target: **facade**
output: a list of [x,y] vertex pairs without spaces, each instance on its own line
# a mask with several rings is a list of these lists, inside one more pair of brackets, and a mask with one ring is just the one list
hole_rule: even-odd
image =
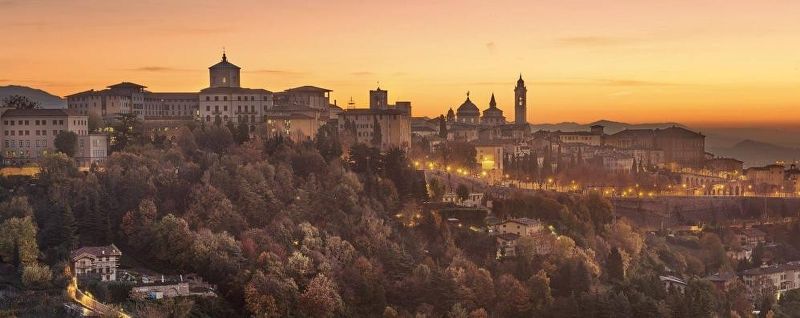
[[67,108],[81,115],[86,115],[95,114],[107,119],[114,118],[121,114],[127,114],[133,112],[140,112],[143,107],[145,99],[145,86],[127,82],[121,83],[109,86],[105,89],[100,91],[90,90],[66,96],[67,100]]
[[375,124],[379,125],[381,136],[380,145],[376,145],[382,150],[388,150],[394,148],[398,148],[406,150],[410,148],[411,142],[411,133],[410,116],[402,111],[394,109],[381,110],[365,109],[349,109],[343,111],[339,116],[338,122],[340,131],[344,131],[350,127],[355,130],[356,142],[372,145],[375,131]]
[[634,159],[633,157],[620,154],[611,154],[602,156],[602,160],[603,166],[605,170],[610,171],[622,173],[629,173],[633,170]]
[[602,134],[597,134],[592,132],[580,131],[575,132],[556,132],[559,141],[563,143],[578,143],[593,146],[601,146],[603,143],[603,138]]
[[753,167],[746,169],[744,173],[747,179],[751,184],[753,186],[757,188],[766,188],[758,192],[772,192],[777,190],[784,185],[784,166],[776,164],[760,167]]
[[72,268],[74,273],[77,277],[96,277],[103,281],[113,281],[117,280],[117,269],[119,265],[119,259],[122,255],[120,250],[113,244],[108,246],[86,247],[82,247],[73,251],[70,256]]
[[688,130],[684,128],[674,126],[663,129],[627,129],[611,135],[606,136],[604,144],[622,150],[659,150],[663,152],[663,161],[665,165],[673,165],[678,167],[695,168],[702,168],[705,163],[705,136],[699,133]]
[[767,292],[774,292],[777,296],[787,291],[800,288],[800,262],[792,262],[788,263],[775,265],[746,270],[741,273],[742,278],[752,295],[755,294],[763,294]]
[[527,126],[527,89],[521,75],[521,73],[514,90],[515,96],[515,124]]
[[238,123],[243,122],[249,125],[252,132],[256,125],[264,122],[266,113],[273,105],[273,93],[264,89],[244,88],[240,86],[240,68],[228,61],[226,56],[223,52],[222,61],[209,68],[209,80],[210,86],[200,91],[199,96],[199,118],[207,124],[218,122],[225,123],[229,122]]
[[374,90],[370,90],[369,97],[370,95],[369,108],[375,110],[383,110],[388,109],[388,91],[380,89],[380,86]]
[[97,146],[91,149],[87,148],[85,153],[80,147],[76,152],[76,159],[92,162],[105,159],[107,153],[99,150],[107,148],[107,140],[101,136],[88,134],[88,119],[86,115],[81,115],[72,110],[58,109],[10,109],[3,112],[0,116],[0,130],[2,130],[2,142],[0,142],[0,150],[5,164],[19,164],[36,160],[43,155],[55,151],[55,139],[58,134],[65,131],[75,133],[78,137],[78,144],[88,145],[93,143]]
[[533,253],[540,255],[548,254],[552,249],[552,245],[555,238],[552,234],[545,229],[542,223],[537,220],[526,218],[520,218],[516,219],[510,219],[499,223],[493,226],[493,230],[497,245],[497,258],[508,257],[513,257],[517,255],[516,247],[519,239],[523,237],[530,237],[534,239],[535,243]]
[[481,166],[481,171],[492,177],[498,177],[502,175],[504,167],[503,164],[503,159],[505,156],[504,151],[504,147],[502,144],[486,143],[475,143],[476,155],[476,162]]
[[86,135],[82,135],[78,137],[78,148],[74,157],[77,163],[81,166],[90,166],[95,163],[102,163],[106,158],[108,154],[108,135],[104,134],[90,134]]

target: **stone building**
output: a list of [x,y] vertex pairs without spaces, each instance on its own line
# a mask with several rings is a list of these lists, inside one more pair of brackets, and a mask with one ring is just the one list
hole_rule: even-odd
[[114,245],[112,244],[108,246],[100,246],[82,247],[71,252],[70,260],[74,274],[79,278],[86,277],[97,278],[103,281],[113,281],[117,280],[117,269],[119,265],[119,259],[123,253]]
[[209,78],[210,86],[200,91],[199,96],[199,118],[207,124],[232,122],[237,124],[243,122],[249,125],[252,132],[256,125],[265,121],[266,112],[273,107],[273,93],[265,89],[244,88],[240,86],[240,68],[228,61],[226,56],[223,52],[222,60],[209,68]]
[[34,161],[46,154],[55,152],[55,140],[58,134],[64,132],[74,132],[78,137],[75,156],[79,163],[85,165],[104,160],[107,154],[107,137],[103,135],[89,134],[88,127],[88,119],[86,115],[77,114],[76,111],[65,109],[7,109],[0,114],[0,130],[2,130],[2,142],[0,142],[0,151],[4,164],[21,164]]
[[[376,109],[363,109],[348,109],[339,114],[339,118],[338,123],[340,132],[349,129],[354,129],[355,137],[357,142],[369,145],[377,146],[383,151],[395,148],[407,150],[411,147],[411,135],[410,116],[404,112],[399,110],[393,109],[380,110]],[[373,144],[374,135],[376,131],[376,123],[379,127],[380,135],[380,145]]]

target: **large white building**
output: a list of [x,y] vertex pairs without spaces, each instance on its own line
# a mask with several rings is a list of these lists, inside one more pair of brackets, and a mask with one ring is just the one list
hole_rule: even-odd
[[90,134],[88,130],[88,119],[86,115],[77,114],[75,111],[63,109],[6,109],[0,111],[0,129],[2,133],[0,145],[0,153],[3,159],[3,164],[22,164],[34,161],[44,155],[55,151],[55,139],[61,132],[74,132],[78,137],[75,158],[82,165],[88,165],[94,162],[104,160],[107,154],[107,135]]
[[89,277],[96,278],[102,281],[117,281],[117,269],[119,265],[119,259],[123,253],[113,244],[106,246],[100,246],[82,247],[71,252],[70,259],[73,271],[76,276],[80,278],[85,277]]
[[255,129],[256,124],[265,122],[266,112],[273,107],[273,93],[265,89],[244,88],[240,86],[240,68],[227,60],[227,56],[223,53],[221,62],[209,67],[209,87],[199,91],[199,118],[209,124],[220,121],[224,123],[231,122],[237,123],[244,122],[250,125],[251,131]]

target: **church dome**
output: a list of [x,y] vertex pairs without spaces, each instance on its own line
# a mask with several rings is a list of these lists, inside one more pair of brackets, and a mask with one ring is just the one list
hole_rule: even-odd
[[458,107],[457,112],[457,116],[459,117],[466,116],[464,117],[476,116],[480,116],[480,111],[478,107],[469,99],[468,95],[467,98],[464,103],[463,103]]

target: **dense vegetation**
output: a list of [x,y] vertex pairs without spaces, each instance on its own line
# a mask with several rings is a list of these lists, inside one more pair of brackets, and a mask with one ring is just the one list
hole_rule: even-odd
[[[643,235],[624,220],[615,218],[611,205],[601,197],[543,193],[496,200],[495,212],[498,216],[535,217],[553,226],[553,252],[545,256],[533,254],[535,240],[521,240],[517,259],[496,260],[494,240],[485,233],[454,227],[420,206],[428,197],[423,180],[400,150],[383,153],[367,145],[353,145],[349,150],[349,161],[341,161],[342,145],[332,127],[323,128],[314,142],[295,143],[279,137],[248,140],[237,127],[213,126],[182,129],[172,141],[160,135],[148,140],[134,130],[116,130],[117,149],[104,164],[83,174],[65,154],[48,156],[41,163],[41,172],[35,180],[4,179],[0,198],[0,257],[20,269],[23,284],[29,289],[57,289],[64,283],[60,272],[72,247],[116,243],[128,257],[163,273],[195,272],[219,287],[221,299],[214,302],[186,298],[155,302],[126,302],[129,310],[144,316],[201,317],[249,316],[260,317],[491,317],[747,317],[752,309],[741,287],[722,293],[703,280],[691,280],[685,294],[664,289],[657,276],[668,271],[700,277],[728,265],[713,235],[701,242],[703,259],[678,249],[661,237]],[[775,306],[775,313],[782,314],[800,306],[800,296],[794,295]]]

